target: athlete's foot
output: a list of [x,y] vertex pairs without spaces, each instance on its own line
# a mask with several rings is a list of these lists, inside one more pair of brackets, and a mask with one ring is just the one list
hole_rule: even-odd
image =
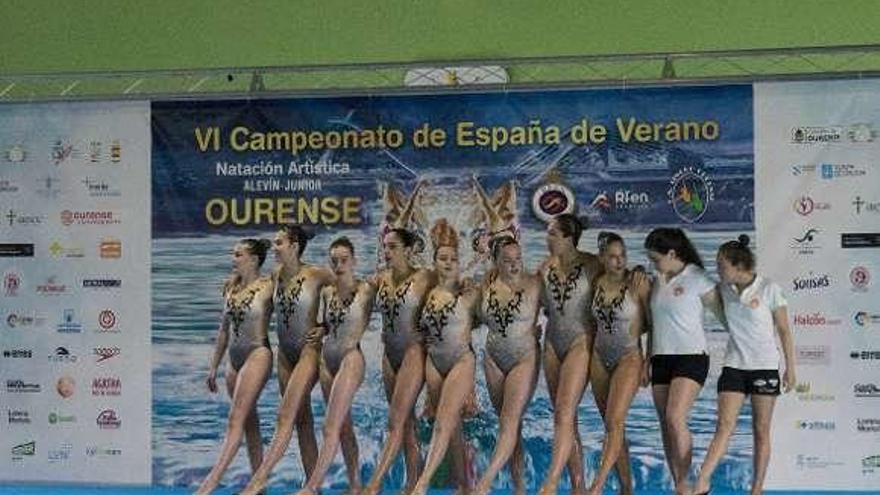
[[307,486],[306,486],[302,488],[297,492],[295,492],[295,495],[319,495],[319,491],[311,488]]
[[692,492],[692,487],[689,482],[685,481],[681,481],[683,482],[677,484],[675,488],[675,495],[690,495]]
[[690,491],[690,494],[697,495],[701,495],[708,494],[711,489],[709,482],[699,479],[697,481]]
[[580,486],[573,488],[570,492],[571,495],[587,495],[587,489],[583,486]]
[[556,495],[558,490],[558,482],[545,481],[545,482],[541,487],[539,491],[539,495]]
[[252,478],[250,482],[247,484],[243,490],[239,492],[239,495],[259,495],[265,493],[266,485],[266,480],[261,478]]
[[362,488],[360,494],[363,495],[377,495],[380,490],[380,485],[372,482],[369,482],[366,486]]
[[491,490],[491,486],[488,486],[482,483],[478,483],[470,492],[470,495],[488,495],[489,491]]
[[603,490],[602,491],[602,486],[595,484],[591,485],[587,492],[587,495],[601,495]]
[[363,486],[359,484],[355,484],[357,485],[351,485],[347,491],[344,493],[347,495],[362,495],[363,490]]
[[211,493],[216,489],[219,484],[219,481],[210,478],[206,478],[202,483],[194,494],[195,495],[207,495]]

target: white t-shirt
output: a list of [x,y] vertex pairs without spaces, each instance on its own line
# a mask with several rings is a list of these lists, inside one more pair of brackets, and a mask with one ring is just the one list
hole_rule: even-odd
[[780,286],[759,275],[740,295],[733,286],[721,283],[721,294],[730,333],[725,359],[726,366],[744,370],[779,369],[780,356],[775,337],[773,311],[788,304]]
[[706,342],[703,324],[703,316],[704,310],[701,297],[715,288],[715,282],[707,276],[704,269],[689,263],[681,272],[666,282],[662,276],[658,277],[653,286],[650,303],[653,327],[652,334],[652,355],[685,354],[701,354],[706,352]]

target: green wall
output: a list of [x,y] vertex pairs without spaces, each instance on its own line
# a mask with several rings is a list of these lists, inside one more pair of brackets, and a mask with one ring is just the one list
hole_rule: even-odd
[[0,0],[0,75],[42,72],[94,71],[421,61],[626,53],[668,52],[880,43],[880,2],[875,0],[825,1],[810,0],[756,1],[641,0],[477,1],[455,0],[299,1],[81,0]]

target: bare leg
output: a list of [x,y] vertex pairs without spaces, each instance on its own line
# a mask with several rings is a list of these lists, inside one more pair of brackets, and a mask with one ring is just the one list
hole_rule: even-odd
[[666,426],[666,409],[668,401],[669,389],[669,385],[652,385],[652,392],[653,400],[658,417],[660,428],[662,443],[667,464],[670,470],[673,481],[678,478],[674,471],[675,467],[672,463],[671,444]]
[[[586,344],[583,337],[570,348],[562,362],[558,366],[558,371],[554,402],[554,442],[551,463],[540,493],[544,495],[556,494],[563,469],[567,462],[572,483],[572,491],[583,491],[583,463],[577,426],[577,408],[585,389],[587,372],[584,366],[589,366],[589,357]],[[545,354],[545,370],[552,370],[553,362],[558,362],[552,349]],[[551,372],[547,371],[548,389],[551,382]]]
[[[489,392],[493,397],[493,403],[498,402],[495,406],[499,416],[500,425],[494,453],[485,472],[474,491],[477,495],[486,495],[491,489],[492,483],[502,468],[510,461],[516,450],[518,443],[520,447],[520,458],[514,460],[513,465],[522,461],[521,439],[520,434],[523,413],[533,394],[538,372],[537,354],[533,354],[520,361],[505,377],[489,356],[485,358],[485,366],[487,383],[494,392]],[[516,487],[523,488],[522,470],[514,470],[512,464],[511,472]]]
[[219,459],[199,488],[196,493],[200,495],[212,492],[218,485],[223,475],[237,452],[244,434],[246,419],[251,415],[260,394],[271,372],[272,356],[271,351],[266,348],[260,348],[251,352],[238,373],[230,369],[227,373],[227,389],[231,391],[232,403],[228,420],[226,433]]
[[[262,463],[244,490],[240,494],[245,495],[253,495],[263,490],[267,483],[269,475],[276,464],[281,460],[291,440],[295,423],[299,425],[305,423],[301,418],[305,406],[310,404],[309,397],[318,377],[318,349],[306,345],[286,381],[286,386],[279,409],[274,436]],[[307,473],[313,468],[314,464],[309,465],[306,460],[307,452],[301,452]],[[311,415],[309,410],[307,421],[311,422]],[[314,435],[312,431],[312,440],[314,444]],[[301,447],[303,446],[301,433]]]
[[730,438],[735,431],[737,418],[745,398],[745,394],[734,392],[721,392],[718,397],[718,405],[716,429],[693,490],[698,493],[709,491],[712,475],[727,450]]
[[771,448],[770,434],[771,430],[771,420],[775,403],[777,397],[770,395],[752,395],[751,399],[752,403],[754,446],[754,477],[751,490],[751,495],[760,495],[763,491],[763,486],[770,458]]
[[328,382],[332,380],[329,393],[324,394],[329,396],[327,409],[323,429],[323,442],[315,468],[306,484],[304,492],[315,492],[319,489],[339,447],[341,434],[345,422],[349,417],[350,407],[357,389],[363,380],[365,362],[362,354],[358,351],[348,352],[344,358],[336,375],[331,380],[326,369],[322,369],[322,387],[326,390]]
[[[408,348],[400,368],[395,377],[386,358],[384,361],[386,370],[386,394],[391,388],[389,414],[389,433],[375,470],[368,484],[364,490],[364,495],[374,495],[380,491],[384,477],[397,455],[406,436],[412,435],[412,440],[415,441],[414,420],[414,405],[424,382],[424,367],[425,357],[424,352],[420,345],[414,344]],[[412,483],[410,468],[411,464],[407,463],[407,475],[408,483]]]
[[245,422],[245,438],[248,451],[248,455],[252,473],[258,469],[262,462],[262,439],[259,426],[259,418],[257,409],[255,404]]
[[[594,383],[594,390],[605,423],[606,433],[600,465],[590,490],[591,495],[600,495],[612,468],[617,464],[622,493],[632,493],[632,483],[629,460],[626,456],[621,457],[625,442],[625,420],[632,401],[639,387],[642,359],[639,352],[632,352],[621,359],[609,377],[603,366],[594,359],[592,378],[598,378]],[[597,388],[603,388],[601,392],[597,393]]]
[[672,456],[669,460],[677,493],[688,493],[687,483],[691,465],[692,455],[692,440],[688,425],[689,414],[693,404],[701,389],[701,385],[697,382],[688,378],[676,377],[670,383],[664,424],[666,428],[669,442],[669,451]]
[[[472,353],[468,352],[457,362],[442,381],[442,387],[439,401],[437,403],[436,415],[433,433],[425,463],[425,467],[412,492],[413,495],[424,495],[428,490],[431,478],[445,455],[450,440],[460,423],[462,410],[469,394],[474,385],[475,363],[475,357]],[[436,371],[430,363],[426,365],[427,370],[426,377],[430,380],[435,380],[440,376],[435,376]]]

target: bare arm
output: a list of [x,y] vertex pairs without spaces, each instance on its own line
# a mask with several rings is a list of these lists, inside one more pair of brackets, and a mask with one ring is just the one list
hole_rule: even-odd
[[230,322],[228,317],[224,311],[218,331],[214,352],[211,358],[208,377],[206,381],[209,391],[213,393],[217,392],[216,378],[218,369],[228,345],[229,335],[229,328]]
[[409,197],[405,206],[397,222],[395,222],[395,227],[402,228],[407,228],[407,226],[410,222],[414,214],[416,202],[419,194],[426,182],[424,180],[420,180]]
[[472,178],[472,183],[480,206],[486,217],[487,225],[490,231],[494,231],[500,228],[501,218],[493,208],[491,200],[475,175]]
[[773,318],[775,327],[779,336],[785,361],[785,370],[783,376],[783,391],[786,392],[793,389],[796,383],[795,360],[793,336],[788,323],[787,307],[783,306],[773,311]]
[[715,288],[702,295],[701,299],[703,306],[709,309],[722,325],[725,329],[729,329],[724,312],[719,286],[717,284]]

